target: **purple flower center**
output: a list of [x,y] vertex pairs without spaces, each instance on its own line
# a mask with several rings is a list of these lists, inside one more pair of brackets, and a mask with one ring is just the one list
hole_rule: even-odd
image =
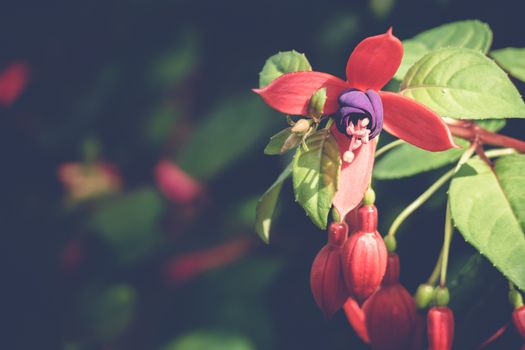
[[383,123],[383,108],[380,96],[374,91],[369,89],[365,92],[355,89],[348,89],[341,94],[338,99],[340,107],[335,116],[336,125],[339,131],[351,138],[356,137],[361,138],[361,134],[355,131],[361,131],[365,128],[370,131],[366,133],[366,140],[372,139],[378,135],[382,129]]

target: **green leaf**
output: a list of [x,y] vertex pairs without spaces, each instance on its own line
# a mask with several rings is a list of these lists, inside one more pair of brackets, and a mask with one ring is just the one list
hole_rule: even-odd
[[219,174],[237,160],[251,151],[273,131],[275,127],[283,119],[277,117],[277,113],[270,112],[258,96],[250,94],[237,97],[225,102],[212,110],[209,116],[203,120],[196,130],[188,144],[184,145],[177,157],[176,161],[179,166],[192,176],[202,181],[207,181]]
[[465,119],[478,119],[525,118],[525,105],[517,89],[512,83],[505,72],[498,67],[496,63],[478,51],[461,48],[446,48],[429,53],[421,59],[408,71],[402,84],[400,93],[424,104],[442,116]]
[[370,8],[372,12],[375,16],[377,18],[382,19],[388,16],[392,10],[396,2],[396,0],[370,0],[369,3]]
[[292,132],[291,127],[283,130],[271,137],[270,141],[264,150],[264,153],[268,155],[281,155],[290,150],[296,147],[301,141],[301,137]]
[[[434,170],[449,164],[453,163],[460,158],[465,149],[452,149],[440,152],[430,152],[406,143],[392,149],[377,161],[373,171],[373,176],[378,179],[383,180],[389,180],[412,176],[424,172]],[[460,146],[465,147],[469,144],[464,140],[455,139]]]
[[262,195],[257,204],[256,211],[256,223],[255,225],[256,231],[265,243],[269,243],[270,230],[272,222],[272,218],[276,207],[283,183],[291,174],[292,170],[291,163],[284,170],[277,179],[266,192]]
[[255,349],[251,343],[247,338],[237,335],[214,331],[195,331],[182,336],[163,347],[162,350],[253,350]]
[[178,119],[181,117],[181,111],[172,104],[170,103],[166,103],[158,106],[149,113],[148,118],[145,119],[145,123],[143,128],[144,134],[144,138],[147,142],[157,146],[166,141]]
[[307,149],[300,147],[297,150],[293,162],[293,183],[296,200],[305,210],[307,214],[316,225],[321,229],[325,229],[327,224],[327,218],[332,204],[332,200],[337,190],[338,180],[341,163],[338,146],[334,138],[328,130],[324,129],[314,134],[306,140]]
[[525,291],[525,265],[524,261],[525,249],[525,155],[511,155],[497,160],[493,170],[478,158],[473,158],[463,166],[452,181],[449,192],[452,214],[455,224],[465,239],[484,255],[509,279],[521,289]]
[[262,70],[259,74],[260,75],[259,82],[259,87],[261,88],[269,84],[273,80],[286,73],[300,71],[311,71],[312,68],[305,55],[292,50],[292,51],[279,52],[279,53],[272,56],[267,60]]
[[178,45],[164,52],[155,59],[147,71],[147,78],[150,84],[161,89],[167,89],[179,85],[191,75],[195,70],[198,64],[199,56],[199,51],[196,44],[198,41],[194,32],[185,32],[175,41]]
[[525,82],[525,48],[507,48],[503,49],[497,50],[491,52],[490,54],[503,69],[507,71],[513,76],[522,81]]
[[134,289],[126,285],[115,285],[103,290],[88,290],[82,297],[80,301],[84,325],[88,330],[87,334],[93,334],[98,340],[105,341],[113,339],[125,331],[131,322],[136,312],[137,293]]
[[423,32],[408,40],[403,41],[404,53],[403,59],[399,68],[394,77],[395,79],[402,80],[410,67],[426,54],[434,50],[447,47],[451,47],[468,48],[480,51],[484,53],[488,52],[491,45],[493,36],[490,27],[486,24],[477,20],[464,20],[439,26]]
[[324,111],[324,108],[327,98],[326,88],[321,88],[316,91],[312,96],[309,102],[309,113],[314,119],[319,118],[323,115]]
[[162,236],[159,232],[157,226],[164,209],[163,201],[159,194],[154,189],[148,188],[143,188],[104,202],[96,208],[91,219],[91,226],[116,252],[119,258],[122,263],[133,263],[145,257],[158,247],[162,240]]

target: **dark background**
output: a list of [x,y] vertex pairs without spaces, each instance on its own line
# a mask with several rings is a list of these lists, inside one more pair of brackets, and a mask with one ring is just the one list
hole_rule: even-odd
[[[306,53],[314,69],[342,76],[349,52],[364,37],[384,32],[391,25],[399,39],[409,38],[423,30],[455,20],[479,19],[489,24],[494,32],[493,48],[524,47],[521,1],[258,1],[156,1],[137,0],[80,2],[4,1],[0,6],[0,68],[16,60],[28,63],[32,71],[30,84],[14,105],[0,109],[1,210],[0,217],[2,271],[2,349],[195,349],[168,343],[196,330],[221,337],[236,337],[258,349],[365,349],[348,325],[342,312],[326,323],[315,306],[309,290],[309,269],[314,256],[324,243],[325,235],[314,227],[293,200],[290,183],[285,185],[279,219],[274,225],[270,247],[256,241],[250,252],[232,263],[206,272],[185,283],[174,285],[165,280],[162,270],[169,257],[218,244],[236,237],[256,237],[252,229],[254,200],[274,181],[284,163],[261,152],[268,137],[285,125],[285,121],[253,97],[249,89],[258,85],[258,74],[267,57],[277,52],[292,49]],[[104,198],[70,208],[63,200],[65,193],[56,175],[59,164],[82,160],[85,139],[96,140],[101,148],[99,157],[117,165],[125,181],[122,196],[147,187],[161,203],[161,213],[151,228],[130,245],[126,237],[108,238],[89,225],[94,214],[104,211]],[[472,349],[510,318],[511,309],[506,300],[506,284],[499,274],[456,235],[453,244],[452,269],[464,269],[452,292],[452,302],[457,318],[456,349]],[[402,281],[411,292],[429,276],[441,245],[445,195],[443,190],[401,228],[398,251],[402,260]],[[207,200],[187,216],[182,205],[170,203],[156,192],[152,169],[161,157],[170,157],[207,188]],[[441,171],[404,180],[375,183],[381,228],[384,233],[397,213],[440,175]],[[213,116],[223,113],[225,119],[253,117],[253,124],[218,120],[221,127],[219,142],[199,148],[192,137]],[[63,249],[72,241],[82,241],[83,260],[71,275],[61,271]],[[205,170],[209,161],[223,156],[225,146],[244,134],[245,146],[216,170]],[[162,242],[130,262],[122,257],[131,249],[148,244],[152,230],[162,237]],[[519,339],[510,329],[493,349],[519,349]],[[170,112],[160,128],[151,127],[157,111],[168,105]],[[513,121],[502,132],[522,137],[523,124]],[[188,147],[199,150],[203,157],[183,156]],[[148,210],[148,202],[139,203],[138,215]],[[124,214],[110,220],[134,222]],[[120,296],[106,298],[110,289]]]

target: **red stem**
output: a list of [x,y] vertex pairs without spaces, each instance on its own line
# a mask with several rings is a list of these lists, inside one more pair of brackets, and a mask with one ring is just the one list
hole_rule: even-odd
[[455,123],[448,123],[448,127],[453,135],[473,142],[477,141],[483,144],[487,144],[512,148],[516,150],[520,153],[525,153],[525,142],[514,138],[495,133],[482,128],[470,122],[465,122],[459,123],[453,122]]

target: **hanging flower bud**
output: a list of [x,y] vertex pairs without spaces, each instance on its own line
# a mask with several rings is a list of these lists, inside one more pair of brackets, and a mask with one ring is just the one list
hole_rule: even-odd
[[367,299],[363,305],[363,309],[371,347],[374,350],[405,350],[421,344],[421,340],[414,339],[417,335],[418,322],[415,302],[410,294],[399,282],[400,265],[398,255],[392,252],[388,257],[388,262],[386,272],[379,289]]
[[326,319],[331,318],[336,311],[341,308],[348,296],[347,290],[345,286],[342,272],[341,259],[341,254],[342,248],[346,240],[348,232],[348,227],[343,223],[332,223],[328,230],[328,242],[318,253],[312,265],[310,282],[313,295],[317,304],[324,314]]
[[384,276],[387,262],[387,251],[382,238],[377,231],[377,208],[373,205],[364,205],[358,210],[359,230],[351,235],[345,244],[342,255],[344,277],[347,289],[352,297],[357,300],[360,304],[376,290]]
[[452,349],[454,333],[454,315],[450,308],[443,306],[435,306],[428,311],[427,318],[427,330],[429,346],[429,350],[448,350]]
[[512,318],[513,323],[516,329],[522,338],[525,340],[525,306],[522,306],[517,308],[513,311]]
[[415,299],[416,305],[419,309],[423,309],[427,307],[431,302],[434,294],[434,288],[432,285],[428,284],[420,284],[417,289],[415,295]]

